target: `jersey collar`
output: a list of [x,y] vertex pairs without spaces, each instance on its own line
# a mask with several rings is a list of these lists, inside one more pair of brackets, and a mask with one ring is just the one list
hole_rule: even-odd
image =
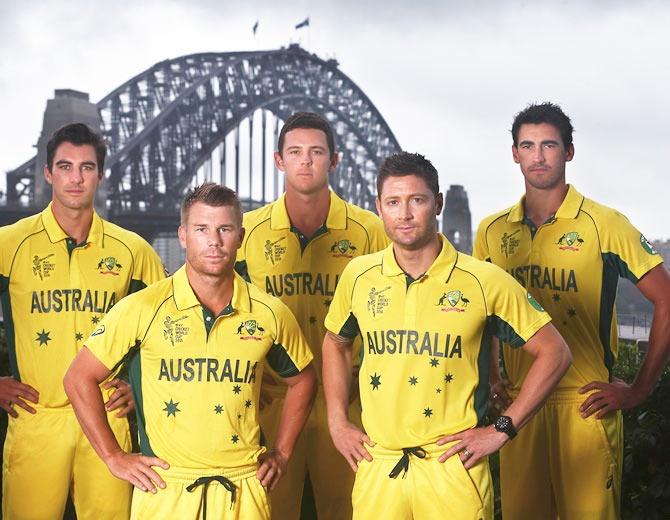
[[[440,251],[437,257],[423,276],[443,276],[446,272],[448,279],[456,263],[458,255],[457,251],[445,236],[438,232],[438,238],[442,246]],[[383,252],[382,261],[382,275],[390,277],[405,274],[401,267],[397,263],[393,250],[392,242]]]
[[[41,213],[41,218],[49,239],[53,243],[70,238],[64,230],[59,225],[53,213],[51,201],[46,208]],[[103,248],[103,238],[104,236],[102,220],[94,210],[92,222],[86,241],[88,243],[93,243]]]
[[[573,185],[569,184],[566,195],[555,215],[556,219],[573,219],[577,217],[583,202],[584,198],[574,187]],[[507,217],[507,222],[522,222],[525,217],[524,206],[525,194],[516,205],[512,207]]]
[[[173,292],[176,305],[179,310],[184,310],[201,305],[188,281],[185,265],[177,270],[172,276]],[[238,274],[234,272],[233,289],[233,295],[229,307],[231,307],[230,313],[236,310],[246,312],[250,312],[251,308],[251,303],[248,285]]]
[[[338,196],[331,190],[329,190],[330,196],[330,203],[328,215],[326,221],[326,229],[345,229],[347,221],[347,209],[345,201]],[[272,230],[287,229],[291,229],[291,224],[286,207],[285,200],[285,194],[282,194],[280,198],[275,202],[272,208],[270,225]]]

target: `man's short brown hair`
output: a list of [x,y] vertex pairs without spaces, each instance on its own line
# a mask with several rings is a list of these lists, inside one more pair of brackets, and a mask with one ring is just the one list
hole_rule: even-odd
[[313,112],[296,112],[289,117],[282,128],[278,140],[278,154],[282,156],[285,137],[288,132],[295,129],[314,129],[324,131],[331,159],[335,153],[335,144],[333,131],[331,126],[323,116]]
[[235,191],[225,186],[216,183],[208,182],[194,188],[188,191],[181,205],[181,224],[184,225],[187,221],[189,210],[195,203],[200,202],[209,206],[217,207],[228,206],[233,208],[238,218],[238,224],[242,226],[242,209],[240,201]]

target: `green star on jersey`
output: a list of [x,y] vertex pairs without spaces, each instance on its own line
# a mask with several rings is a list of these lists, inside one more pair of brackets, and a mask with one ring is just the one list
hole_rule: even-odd
[[381,376],[376,373],[375,374],[371,376],[371,380],[370,384],[372,385],[373,389],[374,390],[378,389],[378,388],[381,384],[380,380]]
[[238,443],[239,439],[239,435],[238,434],[234,434],[231,436],[231,440],[233,444],[234,444]]
[[408,381],[410,385],[414,386],[417,384],[418,380],[418,378],[414,376],[411,376]]
[[77,341],[82,341],[83,339],[83,334],[79,332],[77,332],[75,337]]
[[453,379],[453,375],[450,373],[449,373],[444,376],[444,380],[446,383],[450,383]]
[[252,405],[252,401],[250,400],[246,400],[245,403],[245,408],[249,409]]
[[431,357],[430,362],[431,367],[437,367],[439,364],[439,360],[436,358],[432,358]]
[[100,319],[100,317],[94,315],[94,316],[91,317],[91,323],[95,325],[97,325],[99,323]]
[[423,415],[427,418],[431,417],[433,414],[433,412],[431,408],[425,408],[423,412]]
[[236,385],[233,387],[233,391],[235,394],[239,394],[241,392],[241,388],[240,385]]
[[41,346],[43,345],[48,346],[48,341],[52,340],[53,339],[49,336],[50,332],[43,329],[42,330],[42,331],[37,333],[37,337],[36,337],[35,341],[39,341],[39,345]]
[[175,417],[176,417],[176,413],[181,411],[178,407],[179,402],[174,403],[172,399],[171,399],[169,403],[165,402],[163,403],[167,406],[163,409],[167,414],[167,418],[171,415]]
[[221,404],[217,404],[216,406],[215,404],[214,410],[216,414],[221,414],[223,410],[223,406]]

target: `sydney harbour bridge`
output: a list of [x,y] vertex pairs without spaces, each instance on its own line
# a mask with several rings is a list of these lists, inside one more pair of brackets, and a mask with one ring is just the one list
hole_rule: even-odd
[[[295,44],[278,50],[195,54],[159,62],[113,90],[92,107],[97,125],[110,146],[105,166],[104,200],[97,205],[107,218],[152,240],[161,234],[174,233],[178,224],[179,204],[188,188],[209,179],[236,189],[246,208],[256,207],[274,199],[283,191],[283,180],[274,166],[273,155],[281,122],[295,111],[308,110],[324,114],[335,130],[336,147],[340,154],[340,165],[330,178],[331,188],[344,198],[365,208],[374,209],[376,171],[385,157],[400,150],[400,145],[382,116],[362,90],[340,70],[336,60],[323,60]],[[21,217],[40,211],[51,198],[42,178],[43,153],[6,174],[6,196],[0,205],[0,225],[11,223]],[[47,116],[45,112],[44,142],[57,127],[76,119],[75,115],[55,117],[60,122],[47,132]],[[56,91],[56,97],[75,97],[88,95],[73,91]]]

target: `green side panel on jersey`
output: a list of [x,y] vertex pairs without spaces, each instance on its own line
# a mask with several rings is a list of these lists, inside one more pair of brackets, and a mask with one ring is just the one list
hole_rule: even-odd
[[269,365],[280,377],[291,377],[296,375],[300,372],[293,362],[283,346],[279,344],[273,344],[266,356]]
[[619,268],[615,267],[617,260],[605,259],[605,255],[612,255],[609,253],[603,253],[603,266],[601,292],[600,301],[599,334],[600,341],[603,348],[603,360],[611,380],[612,372],[612,368],[615,361],[611,346],[611,327],[614,316],[618,279],[622,272]]
[[474,405],[477,418],[477,426],[483,426],[487,417],[490,388],[489,379],[491,343],[493,335],[493,325],[487,322],[494,317],[489,317],[485,326],[480,346],[477,362],[479,380],[474,393]]
[[242,260],[244,261],[237,261],[235,264],[234,268],[237,273],[248,282],[251,283],[251,280],[248,271],[247,263],[246,260]]
[[133,348],[134,352],[130,358],[128,373],[135,403],[137,422],[140,450],[143,455],[155,457],[155,454],[151,448],[149,439],[146,433],[146,428],[145,417],[143,409],[142,380],[141,355],[139,346],[140,342],[138,339]]
[[131,280],[129,286],[128,294],[131,294],[139,291],[147,287],[147,286],[142,280],[132,279]]
[[9,361],[11,376],[21,382],[18,366],[16,354],[15,332],[14,327],[9,288],[9,278],[0,275],[0,302],[2,306],[5,336],[7,343]]
[[640,281],[630,270],[627,263],[623,260],[615,253],[607,252],[609,253],[601,253],[602,258],[605,270],[608,266],[611,268],[621,277],[626,278],[636,285]]
[[353,338],[359,335],[360,331],[358,322],[356,317],[351,312],[346,321],[338,333],[338,335],[348,338]]
[[525,344],[525,340],[517,334],[513,327],[503,319],[495,315],[487,317],[487,323],[490,327],[491,334],[495,335],[497,337],[502,341],[508,343],[512,348],[517,348]]

